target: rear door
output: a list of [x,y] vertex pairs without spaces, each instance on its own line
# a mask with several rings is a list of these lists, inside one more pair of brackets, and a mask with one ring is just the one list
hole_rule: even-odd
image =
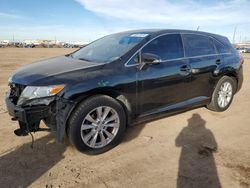
[[223,60],[217,54],[212,38],[208,36],[197,34],[182,34],[182,38],[184,43],[185,55],[188,58],[192,73],[191,82],[192,83],[188,89],[188,94],[189,98],[201,97],[210,97],[214,89],[215,81],[214,73],[218,66],[222,64]]

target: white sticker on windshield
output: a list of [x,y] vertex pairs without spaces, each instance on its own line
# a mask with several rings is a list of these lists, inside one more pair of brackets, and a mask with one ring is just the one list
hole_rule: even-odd
[[148,36],[148,34],[131,34],[130,37],[137,37],[144,38]]

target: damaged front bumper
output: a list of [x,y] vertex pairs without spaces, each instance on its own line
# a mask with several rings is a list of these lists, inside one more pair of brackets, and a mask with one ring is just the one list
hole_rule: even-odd
[[54,97],[54,99],[50,104],[46,105],[34,105],[22,107],[20,107],[14,104],[9,96],[7,95],[5,99],[6,104],[9,114],[13,117],[12,120],[14,120],[19,121],[20,129],[25,129],[26,132],[35,132],[40,130],[39,125],[41,120],[44,120],[45,123],[55,134],[56,141],[59,143],[63,143],[66,130],[66,123],[70,114],[73,109],[75,105],[75,103],[66,99],[58,97]]

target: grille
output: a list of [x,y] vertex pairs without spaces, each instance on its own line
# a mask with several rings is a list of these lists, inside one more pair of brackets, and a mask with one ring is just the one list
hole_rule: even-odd
[[26,86],[18,84],[12,83],[9,84],[10,88],[10,96],[9,96],[13,103],[16,104],[17,104],[17,102],[21,94],[25,87]]

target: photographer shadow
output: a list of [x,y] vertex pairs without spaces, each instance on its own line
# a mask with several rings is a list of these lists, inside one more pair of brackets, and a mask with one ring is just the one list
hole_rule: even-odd
[[179,167],[177,181],[177,188],[193,188],[197,187],[208,188],[220,188],[221,186],[219,179],[215,162],[213,154],[217,149],[217,144],[215,138],[213,134],[210,130],[205,127],[206,121],[198,114],[193,114],[191,118],[188,121],[188,125],[184,128],[182,130],[176,139],[176,146],[181,148],[181,153],[179,161]]

